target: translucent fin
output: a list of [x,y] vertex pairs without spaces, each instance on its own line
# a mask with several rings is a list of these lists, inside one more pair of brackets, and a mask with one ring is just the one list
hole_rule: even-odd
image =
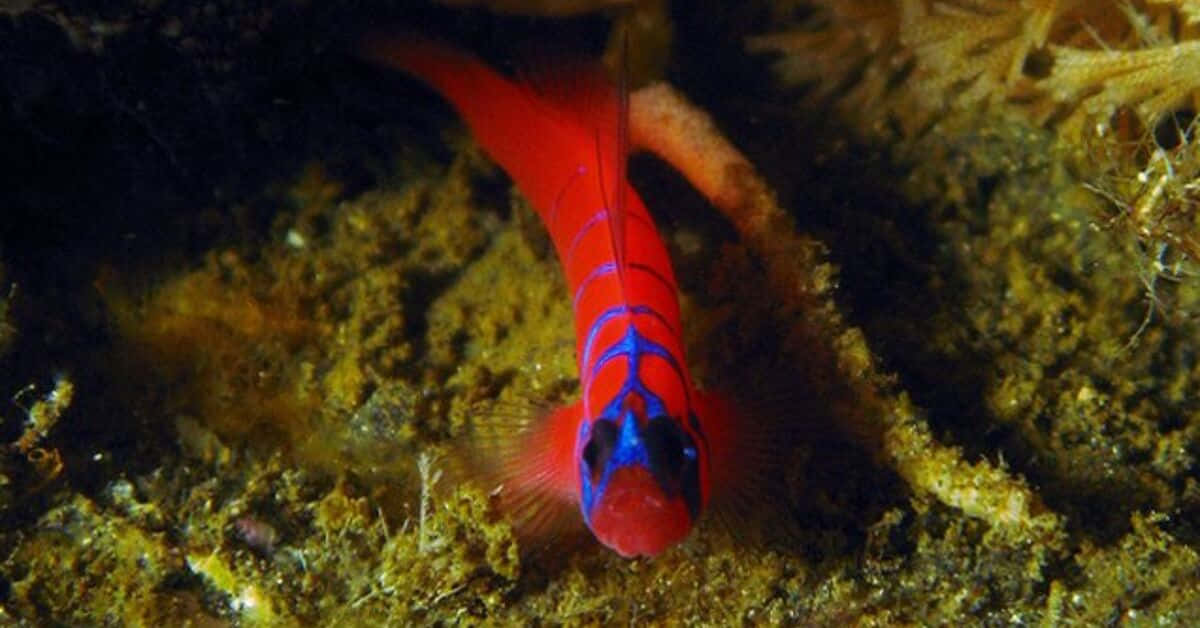
[[716,527],[739,544],[757,546],[780,542],[786,545],[795,545],[799,529],[790,512],[792,498],[787,483],[787,464],[802,429],[788,418],[787,408],[782,404],[764,403],[756,410],[738,402],[737,409],[723,397],[710,392],[698,391],[698,412],[712,448],[711,498],[709,504],[709,517]]
[[630,149],[629,130],[629,95],[624,43],[620,71],[616,85],[611,81],[598,60],[583,61],[564,57],[548,62],[544,53],[531,57],[523,65],[519,75],[523,83],[529,87],[534,106],[547,115],[553,117],[591,138],[595,153],[594,162],[610,229],[611,246],[621,287],[627,286],[628,265],[625,223],[628,191],[627,164]]
[[615,138],[616,108],[617,102],[614,85],[598,61],[560,52],[553,52],[535,47],[522,52],[517,71],[518,82],[526,88],[530,99],[540,114],[553,118],[561,124],[571,126],[590,137],[595,132]]
[[578,511],[573,469],[574,436],[579,424],[580,408],[578,403],[556,408],[541,404],[497,403],[478,408],[473,421],[469,450],[468,475],[475,477],[496,501],[499,510],[510,522],[522,546],[522,553],[531,555],[585,530]]
[[628,42],[627,36],[622,38],[619,73],[616,92],[616,144],[613,165],[616,171],[614,188],[607,196],[606,208],[608,212],[614,255],[621,285],[626,287],[627,269],[627,252],[625,221],[628,183],[629,129]]

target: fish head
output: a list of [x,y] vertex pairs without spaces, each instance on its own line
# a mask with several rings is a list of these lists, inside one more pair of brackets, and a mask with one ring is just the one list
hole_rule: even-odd
[[599,418],[581,425],[582,452],[579,458],[581,507],[585,521],[597,539],[624,557],[655,556],[686,537],[701,512],[703,497],[700,481],[700,451],[692,437],[677,420],[668,416],[643,417],[628,409],[616,418]]

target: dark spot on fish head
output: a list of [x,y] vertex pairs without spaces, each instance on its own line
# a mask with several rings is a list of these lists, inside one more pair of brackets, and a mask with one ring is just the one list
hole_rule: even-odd
[[699,516],[701,505],[701,487],[700,489],[698,450],[693,438],[680,426],[679,422],[668,416],[651,417],[643,431],[643,438],[649,461],[649,469],[667,497],[682,496],[693,519]]
[[599,483],[615,449],[618,437],[618,428],[613,421],[606,419],[599,419],[593,424],[586,444],[583,450],[584,477],[594,486]]

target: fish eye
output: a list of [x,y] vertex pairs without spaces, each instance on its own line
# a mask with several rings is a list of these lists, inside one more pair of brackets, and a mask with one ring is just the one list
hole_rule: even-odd
[[643,434],[650,460],[650,466],[656,475],[660,475],[663,479],[672,478],[676,481],[680,480],[687,466],[696,464],[696,447],[689,434],[683,431],[677,422],[666,416],[651,417]]
[[673,493],[682,495],[694,517],[698,514],[700,505],[699,468],[697,457],[697,449],[694,441],[678,422],[667,416],[656,416],[648,421],[643,435],[648,453],[651,471],[669,496]]
[[595,481],[614,451],[618,435],[618,429],[613,421],[601,419],[594,422],[589,439],[583,450],[583,460]]

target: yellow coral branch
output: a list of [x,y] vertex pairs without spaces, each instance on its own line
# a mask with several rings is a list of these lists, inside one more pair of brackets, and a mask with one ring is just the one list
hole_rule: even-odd
[[1109,115],[1120,106],[1134,107],[1142,119],[1152,124],[1163,114],[1186,104],[1200,92],[1200,40],[1141,50],[1085,50],[1056,46],[1051,47],[1054,57],[1054,71],[1039,84],[1058,102],[1080,101],[1082,111],[1088,115]]
[[970,104],[985,99],[1003,97],[1017,86],[1026,59],[1032,50],[1045,44],[1051,27],[1060,10],[1060,3],[1054,0],[1033,0],[1025,2],[974,2],[964,5],[939,2],[928,4],[923,0],[900,0],[900,41],[915,51],[920,65],[919,80],[925,84],[921,92],[932,98],[944,97],[959,89],[959,104]]
[[750,162],[717,129],[710,117],[668,86],[660,85],[637,91],[631,98],[631,133],[636,144],[648,148],[676,167],[733,222],[747,246],[762,257],[767,267],[767,279],[776,294],[784,295],[780,310],[784,318],[800,312],[814,329],[797,335],[790,350],[814,352],[811,343],[827,343],[828,354],[836,357],[838,383],[830,384],[832,394],[851,401],[838,412],[850,422],[870,423],[883,432],[882,455],[918,494],[928,494],[950,506],[988,522],[1002,540],[1019,541],[1033,538],[1056,545],[1063,538],[1063,519],[1045,507],[1024,481],[985,461],[969,465],[957,449],[937,443],[905,395],[889,394],[881,383],[889,379],[880,373],[860,331],[846,326],[828,300],[833,270],[819,260],[819,246],[796,234],[792,220],[777,203],[769,187]]

